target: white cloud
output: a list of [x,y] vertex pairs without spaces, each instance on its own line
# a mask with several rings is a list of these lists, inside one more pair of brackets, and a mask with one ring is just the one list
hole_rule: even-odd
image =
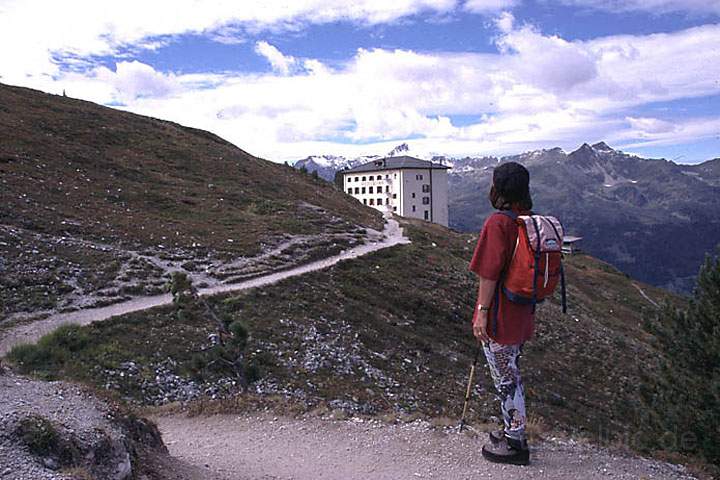
[[124,48],[153,49],[170,41],[178,35],[201,35],[222,43],[240,43],[246,41],[247,34],[268,31],[298,30],[309,25],[344,21],[362,25],[390,23],[422,13],[444,15],[457,10],[460,0],[398,0],[390,2],[383,0],[299,0],[244,0],[240,2],[233,0],[129,0],[112,2],[89,0],[1,0],[0,5],[0,45],[6,46],[0,52],[0,82],[38,86],[47,83],[46,77],[61,74],[61,65],[72,65],[82,70],[95,67],[87,59],[94,55],[115,55]]
[[[498,53],[418,52],[407,50],[360,49],[346,63],[329,66],[319,59],[287,56],[266,41],[256,42],[255,49],[274,69],[265,74],[233,72],[186,74],[158,71],[150,65],[119,60],[114,71],[103,66],[72,72],[61,70],[48,53],[77,55],[80,66],[90,53],[110,53],[119,45],[168,41],[161,36],[190,31],[222,36],[225,42],[242,41],[243,28],[292,28],[302,22],[322,22],[332,18],[351,19],[364,23],[380,22],[426,10],[444,13],[460,3],[403,0],[398,2],[360,1],[349,6],[344,2],[299,0],[280,8],[259,9],[253,1],[239,10],[234,2],[220,2],[195,11],[183,0],[173,3],[173,19],[155,11],[155,2],[148,3],[148,18],[123,13],[114,18],[89,2],[88,10],[50,4],[48,15],[58,15],[57,22],[47,22],[47,29],[32,30],[33,39],[6,16],[8,7],[16,16],[24,4],[11,2],[0,5],[0,40],[21,47],[0,52],[0,81],[26,85],[57,93],[66,88],[69,95],[104,103],[122,101],[128,110],[210,130],[255,154],[276,160],[290,160],[314,153],[385,153],[398,141],[410,138],[422,150],[455,154],[504,153],[550,145],[571,146],[587,140],[606,138],[631,145],[664,144],[706,137],[717,125],[710,119],[688,119],[671,128],[673,121],[632,113],[635,107],[649,103],[720,94],[720,55],[714,47],[720,38],[720,25],[708,25],[667,34],[612,36],[585,41],[573,41],[545,34],[528,25],[517,25],[509,11],[496,17]],[[69,11],[78,16],[77,29],[66,27],[62,33],[55,26]],[[470,124],[452,125],[454,115],[472,116]],[[28,22],[46,22],[35,14],[27,17]],[[99,15],[100,22],[89,21],[91,15]],[[2,29],[11,26],[16,37]]]
[[515,19],[512,13],[508,11],[504,11],[496,18],[495,22],[498,29],[504,34],[510,33],[513,29]]
[[[585,44],[578,42],[569,42],[557,36],[544,36],[533,28],[526,25],[519,29],[506,32],[497,42],[499,47],[506,53],[511,65],[511,75],[517,83],[527,82],[547,91],[565,91],[596,77],[598,67],[596,54]],[[509,23],[501,21],[505,24],[500,28],[507,28]]]
[[617,139],[623,142],[623,148],[636,148],[652,146],[660,146],[680,144],[712,138],[717,138],[720,133],[720,118],[714,117],[693,118],[678,120],[671,122],[653,118],[634,118],[630,117],[626,119],[631,128],[618,132]]
[[643,137],[656,134],[662,134],[672,132],[677,130],[677,126],[675,123],[655,118],[641,117],[626,117],[627,121],[637,137]]
[[701,14],[720,14],[720,0],[559,0],[559,2],[568,5],[575,5],[595,9],[605,10],[611,12],[644,11],[654,14],[660,14],[672,12],[687,12]]
[[288,75],[297,62],[294,57],[285,55],[278,49],[265,41],[257,41],[255,48],[256,53],[266,58],[274,70],[284,75]]
[[512,8],[520,4],[521,0],[467,0],[464,5],[464,9],[470,12],[477,13],[491,13]]
[[94,75],[98,80],[114,87],[116,94],[116,99],[122,102],[126,102],[145,97],[161,97],[169,95],[179,90],[180,86],[173,74],[158,73],[152,66],[136,61],[116,63],[116,72],[104,67],[95,68]]

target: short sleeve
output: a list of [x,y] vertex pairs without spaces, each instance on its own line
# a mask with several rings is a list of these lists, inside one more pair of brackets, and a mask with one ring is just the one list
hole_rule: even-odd
[[470,264],[469,269],[481,277],[490,280],[497,281],[506,265],[510,255],[513,242],[510,237],[512,236],[511,227],[514,225],[510,219],[502,215],[493,214],[486,221],[480,233],[478,241]]

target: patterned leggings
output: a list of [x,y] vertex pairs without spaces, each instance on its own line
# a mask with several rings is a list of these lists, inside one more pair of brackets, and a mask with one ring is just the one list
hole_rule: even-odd
[[500,402],[506,436],[512,439],[520,441],[525,440],[525,427],[526,415],[524,395],[524,391],[518,366],[518,360],[522,351],[522,344],[502,345],[491,340],[483,345],[484,351]]

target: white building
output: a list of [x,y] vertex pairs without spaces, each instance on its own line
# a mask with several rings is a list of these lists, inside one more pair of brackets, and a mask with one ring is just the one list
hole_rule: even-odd
[[383,212],[392,212],[405,217],[417,218],[448,226],[448,176],[447,171],[450,167],[407,156],[399,156],[375,160],[342,172],[344,191],[365,204]]
[[579,252],[580,250],[576,244],[584,237],[572,236],[567,235],[563,239],[562,252],[568,254],[574,254]]

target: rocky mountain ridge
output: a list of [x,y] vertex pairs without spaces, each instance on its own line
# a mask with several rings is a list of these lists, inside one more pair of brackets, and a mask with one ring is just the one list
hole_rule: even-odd
[[633,277],[652,284],[688,293],[692,290],[695,275],[706,253],[711,253],[720,242],[720,221],[714,213],[720,206],[720,171],[717,160],[694,165],[682,165],[663,159],[655,160],[642,158],[616,150],[601,142],[593,145],[585,144],[569,154],[557,148],[524,153],[519,155],[469,161],[463,171],[450,171],[450,225],[462,231],[477,231],[492,210],[486,198],[491,182],[491,166],[496,162],[516,161],[527,166],[531,175],[531,189],[536,211],[554,214],[562,220],[568,233],[584,237],[581,246],[591,254],[611,263]]

